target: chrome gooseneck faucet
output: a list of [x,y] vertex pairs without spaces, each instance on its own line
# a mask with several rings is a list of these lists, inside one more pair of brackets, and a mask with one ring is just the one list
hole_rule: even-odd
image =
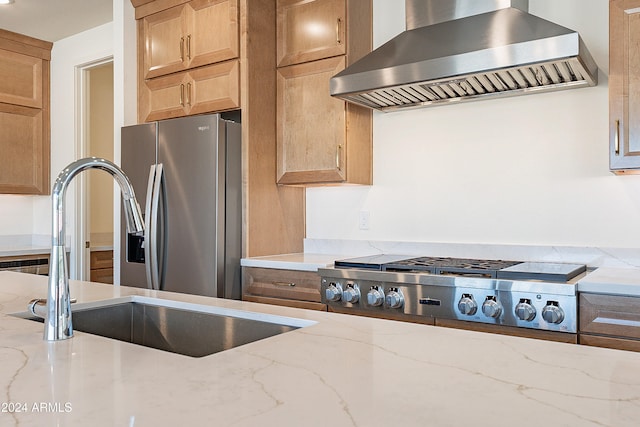
[[66,189],[73,178],[82,171],[89,169],[99,169],[108,172],[116,181],[121,189],[128,233],[144,233],[144,221],[132,186],[129,180],[120,168],[113,163],[105,159],[92,157],[78,160],[68,165],[59,175],[54,184],[52,191],[52,211],[53,215],[52,244],[48,287],[47,310],[45,321],[44,339],[51,341],[66,339],[73,336],[68,277],[65,255],[65,217],[64,213]]

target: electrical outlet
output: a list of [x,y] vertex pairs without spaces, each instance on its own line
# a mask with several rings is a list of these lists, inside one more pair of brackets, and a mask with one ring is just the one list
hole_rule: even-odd
[[369,230],[370,226],[370,212],[368,211],[360,211],[359,214],[359,229],[362,230]]

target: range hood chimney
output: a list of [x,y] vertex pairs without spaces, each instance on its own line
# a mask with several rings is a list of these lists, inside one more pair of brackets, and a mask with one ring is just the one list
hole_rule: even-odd
[[385,111],[449,104],[453,102],[509,96],[597,85],[597,66],[577,32],[527,13],[529,0],[406,0],[406,31],[402,33],[331,78],[330,95],[370,108]]

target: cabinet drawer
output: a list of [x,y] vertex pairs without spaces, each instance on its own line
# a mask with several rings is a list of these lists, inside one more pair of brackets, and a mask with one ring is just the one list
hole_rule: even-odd
[[92,251],[90,257],[90,267],[92,270],[97,269],[113,268],[113,251],[109,250],[107,251]]
[[314,302],[321,303],[320,284],[320,277],[316,272],[246,267],[243,270],[243,296],[255,296]]
[[579,299],[579,332],[584,332],[615,337],[640,339],[640,297],[606,295],[596,294],[587,294],[581,293]]

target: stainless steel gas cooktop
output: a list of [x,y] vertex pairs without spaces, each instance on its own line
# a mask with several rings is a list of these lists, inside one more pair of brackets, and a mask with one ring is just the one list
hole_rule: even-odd
[[324,302],[337,311],[365,314],[385,314],[422,316],[572,333],[577,333],[577,319],[576,282],[588,270],[583,264],[490,260],[443,257],[420,257],[401,255],[382,254],[334,261],[334,268],[319,269],[322,280],[322,297]]

